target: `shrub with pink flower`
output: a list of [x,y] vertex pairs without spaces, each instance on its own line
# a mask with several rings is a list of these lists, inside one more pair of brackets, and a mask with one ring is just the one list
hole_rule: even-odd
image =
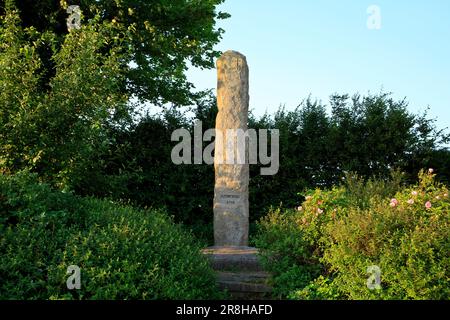
[[[344,185],[325,190],[318,189],[311,191],[302,206],[303,210],[273,210],[259,224],[259,233],[255,242],[268,264],[267,268],[277,276],[274,280],[274,289],[286,296],[305,298],[306,291],[296,296],[292,291],[305,286],[305,272],[313,279],[319,269],[321,274],[334,274],[323,288],[321,282],[311,282],[307,288],[328,292],[325,296],[334,299],[412,299],[431,300],[448,299],[448,276],[450,269],[448,256],[450,221],[450,203],[448,186],[434,180],[436,176],[426,169],[420,172],[418,184],[407,186],[387,183],[382,180]],[[361,281],[366,277],[365,270],[371,264],[379,265],[383,272],[382,281],[383,290],[377,291],[366,290]],[[312,267],[314,273],[310,273],[305,267],[305,262]],[[340,289],[330,293],[329,288]],[[296,282],[296,286],[291,286],[290,282]],[[314,294],[306,297],[317,298]],[[273,259],[274,255],[283,259]],[[285,285],[288,278],[290,285]]]

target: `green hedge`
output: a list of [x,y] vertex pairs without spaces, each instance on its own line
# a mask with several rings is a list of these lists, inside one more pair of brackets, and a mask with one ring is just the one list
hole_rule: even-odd
[[[276,209],[260,221],[256,245],[261,248],[266,267],[274,274],[273,280],[276,293],[281,297],[296,299],[450,299],[450,203],[447,186],[435,182],[435,175],[431,172],[419,173],[420,184],[411,186],[403,186],[397,178],[390,181],[371,180],[367,182],[349,175],[345,185],[325,191],[318,189],[309,193],[301,206],[295,209]],[[370,290],[366,284],[370,275],[367,269],[371,266],[378,266],[381,271],[381,289]]]
[[[194,238],[177,225],[163,212],[155,210],[137,210],[108,201],[77,197],[71,194],[54,191],[47,185],[37,183],[35,176],[22,173],[12,177],[0,176],[0,299],[198,299],[219,298],[223,296],[216,288],[213,272],[200,252],[200,248]],[[81,290],[67,290],[67,267],[75,264],[81,268]]]

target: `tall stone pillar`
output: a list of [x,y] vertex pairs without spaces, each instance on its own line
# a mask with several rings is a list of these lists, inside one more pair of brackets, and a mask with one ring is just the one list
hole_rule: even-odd
[[244,148],[238,144],[236,134],[238,128],[247,131],[249,100],[249,70],[245,56],[235,51],[227,51],[217,61],[218,82],[217,95],[218,112],[216,124],[215,175],[214,216],[214,235],[216,248],[228,246],[239,247],[248,246],[249,212],[248,188],[249,182],[249,165],[247,159],[243,162],[238,160],[243,154],[247,154],[248,149],[245,143]]
[[248,143],[238,135],[243,132],[247,133],[249,98],[249,71],[245,56],[237,52],[227,51],[217,60],[218,82],[217,94],[218,112],[216,123],[216,132],[214,161],[215,171],[214,217],[214,228],[215,246],[201,250],[210,260],[212,267],[217,273],[217,280],[219,287],[224,288],[234,297],[242,299],[242,297],[263,298],[269,296],[272,289],[268,284],[269,274],[265,272],[259,259],[257,249],[248,247],[249,217],[249,201],[248,197],[249,171]]

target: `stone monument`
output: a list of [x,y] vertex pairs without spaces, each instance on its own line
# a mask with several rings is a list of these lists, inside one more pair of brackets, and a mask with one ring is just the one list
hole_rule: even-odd
[[[245,56],[235,51],[227,51],[218,59],[217,64],[218,81],[217,86],[217,96],[218,114],[216,120],[216,143],[214,164],[215,168],[214,223],[215,247],[230,246],[242,247],[248,245],[249,213],[248,193],[249,177],[249,165],[247,160],[240,164],[237,160],[242,153],[247,154],[248,150],[246,143],[239,145],[236,135],[236,130],[240,129],[246,132],[248,119],[249,97],[249,70]],[[218,143],[217,132],[221,133],[223,143]],[[245,159],[249,158],[245,154]]]
[[245,56],[235,51],[227,51],[217,61],[218,82],[217,93],[218,114],[216,121],[216,133],[214,163],[215,168],[214,213],[214,232],[215,246],[203,250],[204,254],[209,257],[213,268],[216,272],[219,286],[227,290],[232,296],[240,298],[260,298],[270,294],[271,290],[267,283],[269,276],[262,268],[256,248],[248,247],[249,217],[249,203],[248,194],[249,178],[248,147],[247,142],[239,143],[239,138],[233,135],[238,130],[247,131],[249,100],[249,70]]

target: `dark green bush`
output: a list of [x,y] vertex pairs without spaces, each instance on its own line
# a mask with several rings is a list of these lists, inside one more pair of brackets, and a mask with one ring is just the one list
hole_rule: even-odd
[[[255,243],[261,248],[265,264],[274,275],[273,280],[276,294],[296,299],[450,299],[449,275],[450,271],[450,204],[447,187],[435,181],[435,174],[421,172],[419,176],[420,184],[403,187],[396,175],[391,181],[375,180],[365,182],[349,174],[345,185],[328,190],[311,191],[302,205],[296,209],[274,210],[259,223],[259,232]],[[370,290],[367,286],[367,269],[371,266],[378,266],[381,270],[381,290]]]
[[[299,201],[297,192],[318,187],[330,187],[339,182],[346,171],[355,171],[364,178],[374,175],[383,178],[389,177],[390,168],[397,167],[406,172],[408,181],[415,181],[418,169],[433,163],[444,177],[450,177],[447,164],[450,158],[450,152],[437,149],[448,137],[435,129],[432,121],[423,116],[408,113],[406,101],[395,101],[387,94],[363,97],[333,96],[330,102],[332,113],[328,113],[325,105],[310,99],[305,100],[296,110],[288,111],[282,108],[273,116],[257,117],[250,115],[248,127],[256,129],[270,129],[275,128],[280,130],[280,168],[276,176],[260,176],[260,165],[250,165],[250,182],[249,189],[251,222],[255,222],[265,215],[271,206],[294,207]],[[144,117],[133,126],[113,131],[107,154],[99,156],[87,175],[81,175],[73,186],[78,194],[127,200],[138,206],[166,207],[176,220],[194,229],[196,235],[212,243],[212,205],[214,182],[214,167],[205,165],[174,165],[171,160],[171,151],[177,142],[169,140],[174,129],[185,128],[192,132],[195,118],[202,121],[204,130],[214,127],[217,110],[214,96],[210,95],[201,100],[193,110],[193,117],[176,109],[171,109],[164,113]]]
[[[108,201],[77,197],[71,194],[53,191],[48,185],[37,183],[35,177],[25,173],[10,177],[0,175],[0,257],[0,299],[202,299],[217,298],[222,296],[215,286],[215,278],[207,262],[200,252],[200,247],[194,238],[177,225],[163,212],[156,210],[137,210]],[[75,264],[81,268],[81,290],[69,291],[66,286],[67,267]]]

